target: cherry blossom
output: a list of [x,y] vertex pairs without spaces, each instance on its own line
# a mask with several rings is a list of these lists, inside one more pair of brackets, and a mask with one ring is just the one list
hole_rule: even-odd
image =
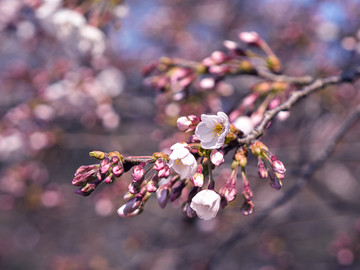
[[230,132],[230,126],[228,116],[222,112],[218,112],[217,115],[211,115],[201,114],[201,121],[196,128],[195,133],[200,140],[201,146],[205,149],[217,149],[221,147],[224,143],[226,135]]
[[173,168],[175,172],[179,174],[181,179],[183,179],[191,177],[196,173],[197,167],[197,163],[195,158],[190,152],[188,148],[186,148],[187,144],[177,143],[172,146],[171,147],[172,152],[169,157],[170,161],[169,162],[169,167]]
[[191,202],[190,206],[196,213],[198,217],[205,220],[209,220],[215,218],[219,210],[220,206],[220,202],[221,200],[220,195],[213,190],[209,190],[207,189],[199,192],[194,196]]

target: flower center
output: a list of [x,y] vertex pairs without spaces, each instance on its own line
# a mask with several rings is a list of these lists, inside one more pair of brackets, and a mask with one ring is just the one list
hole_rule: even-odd
[[185,166],[182,162],[180,158],[179,158],[175,160],[175,164],[181,168],[183,168]]
[[224,126],[220,123],[216,123],[215,125],[214,123],[214,126],[211,132],[212,137],[215,138],[220,136],[224,130]]

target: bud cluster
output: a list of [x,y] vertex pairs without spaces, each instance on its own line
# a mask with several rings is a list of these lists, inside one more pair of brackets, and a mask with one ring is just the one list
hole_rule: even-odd
[[123,156],[116,152],[110,152],[109,154],[99,151],[94,151],[90,153],[90,157],[91,156],[101,160],[100,164],[96,164],[84,166],[82,166],[77,170],[73,179],[72,184],[76,186],[80,186],[82,187],[75,192],[81,195],[86,196],[90,195],[96,188],[100,184],[103,182],[108,183],[112,183],[116,177],[120,177],[124,171],[122,160],[123,160]]
[[[106,153],[98,151],[91,152],[90,155],[100,160],[100,164],[81,166],[76,172],[72,185],[81,186],[77,193],[87,196],[102,182],[111,183],[125,172],[131,170],[131,176],[132,180],[128,187],[128,191],[124,196],[125,204],[118,209],[118,214],[123,217],[131,217],[140,214],[151,195],[155,194],[160,207],[164,208],[168,203],[179,199],[183,201],[182,209],[184,214],[191,218],[196,215],[200,218],[206,220],[214,218],[220,209],[225,207],[236,199],[238,188],[242,187],[241,193],[244,201],[240,211],[245,215],[252,214],[254,207],[253,200],[253,193],[245,172],[248,161],[249,148],[250,152],[258,158],[259,178],[269,177],[271,186],[277,190],[281,187],[285,172],[285,168],[282,162],[275,157],[261,141],[255,141],[248,146],[238,144],[238,140],[244,136],[244,132],[231,125],[227,115],[219,111],[216,116],[203,114],[199,117],[193,115],[180,117],[178,121],[179,130],[195,133],[189,137],[188,143],[176,143],[170,147],[170,155],[158,151],[151,156],[124,157],[117,152]],[[217,180],[213,175],[213,170],[226,164],[225,156],[231,149],[235,149],[231,165],[232,173],[217,193],[215,188]],[[239,171],[241,175],[242,185],[237,184]]]
[[282,180],[284,179],[286,170],[285,167],[281,161],[277,159],[277,157],[272,153],[271,153],[265,145],[259,141],[255,141],[250,147],[253,154],[258,157],[258,173],[260,178],[264,179],[269,177],[270,181],[270,186],[275,189],[279,190],[282,186]]

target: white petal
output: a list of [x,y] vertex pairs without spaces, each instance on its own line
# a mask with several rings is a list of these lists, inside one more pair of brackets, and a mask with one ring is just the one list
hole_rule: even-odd
[[205,142],[201,141],[201,147],[205,149],[216,149],[222,146],[222,145],[221,143],[219,147],[217,143],[218,142],[216,138],[208,142]]
[[190,168],[189,166],[186,166],[182,168],[180,172],[180,178],[183,179],[189,178],[189,174]]
[[213,138],[211,134],[212,129],[207,128],[204,122],[201,122],[197,127],[195,131],[195,133],[201,141],[209,141]]
[[185,165],[193,165],[195,163],[196,165],[196,160],[194,156],[193,155],[189,153],[189,154],[181,159],[181,162]]

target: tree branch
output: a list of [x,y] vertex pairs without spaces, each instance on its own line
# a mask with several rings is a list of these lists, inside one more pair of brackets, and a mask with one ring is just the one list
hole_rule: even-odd
[[250,144],[251,141],[256,139],[262,136],[267,126],[272,119],[281,111],[285,111],[290,110],[293,105],[297,103],[301,99],[309,95],[314,92],[323,88],[328,85],[335,84],[343,83],[344,82],[348,82],[355,79],[360,75],[359,72],[355,72],[350,76],[345,76],[341,75],[328,77],[327,78],[317,79],[312,83],[310,85],[306,86],[299,90],[292,93],[288,99],[283,103],[277,107],[271,110],[267,110],[264,114],[263,118],[259,125],[248,135],[242,138],[238,139],[238,144]]
[[[269,206],[250,223],[245,227],[235,233],[220,246],[211,257],[207,269],[211,269],[217,261],[223,255],[241,239],[247,236],[248,233],[253,229],[259,226],[276,208],[283,205],[289,201],[309,182],[311,177],[324,163],[330,156],[334,150],[336,145],[351,127],[360,117],[360,105],[358,105],[352,114],[349,115],[343,122],[335,135],[329,140],[322,153],[319,157],[305,166],[295,185]],[[342,81],[341,76],[329,77],[325,82],[330,83],[338,82]],[[307,93],[319,89],[311,86],[305,88],[299,92]],[[317,79],[314,83],[318,82],[316,85],[320,84]]]

